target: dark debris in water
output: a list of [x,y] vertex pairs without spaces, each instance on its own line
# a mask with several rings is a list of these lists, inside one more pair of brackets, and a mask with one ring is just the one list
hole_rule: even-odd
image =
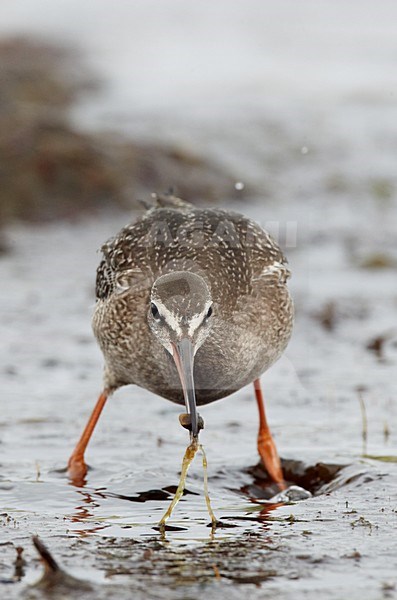
[[366,346],[366,349],[373,353],[380,363],[381,362],[385,361],[385,348],[387,344],[396,334],[396,330],[391,330],[387,332],[376,336],[369,340]]
[[[177,490],[177,486],[175,485],[172,485],[164,487],[161,489],[170,493],[169,494],[173,496],[176,492]],[[196,495],[196,496],[200,495],[199,493],[190,491],[189,489],[185,488],[184,487],[183,495]]]
[[39,554],[44,567],[44,572],[42,577],[31,587],[46,592],[57,592],[62,595],[73,592],[74,595],[77,591],[82,592],[92,590],[92,585],[88,582],[74,577],[66,573],[58,564],[48,549],[39,537],[35,536],[32,541],[36,549]]
[[359,301],[356,299],[352,302],[340,301],[342,300],[333,298],[328,300],[316,310],[309,313],[310,317],[315,321],[326,331],[330,333],[336,331],[343,321],[354,320],[362,321],[368,317],[368,307],[364,300]]
[[[249,533],[225,540],[216,540],[195,546],[175,546],[159,542],[157,538],[146,540],[144,544],[136,544],[127,539],[118,540],[117,544],[108,544],[106,540],[101,542],[97,554],[99,558],[99,567],[105,569],[108,577],[112,577],[122,570],[133,578],[137,576],[143,584],[147,581],[155,585],[160,582],[164,589],[184,587],[190,584],[200,584],[213,583],[216,579],[241,583],[251,583],[258,584],[272,577],[288,573],[291,568],[291,559],[278,543],[273,542],[261,534]],[[272,560],[271,569],[265,561],[271,554]]]
[[187,531],[187,528],[165,524],[163,525],[159,525],[152,527],[152,529],[158,531],[163,532],[167,532],[167,531],[171,532],[183,531]]
[[[283,459],[282,464],[285,480],[288,485],[295,485],[300,487],[314,495],[318,495],[322,493],[322,488],[334,480],[343,468],[343,465],[333,464],[328,464],[321,462],[312,465],[308,465],[299,460]],[[242,487],[241,491],[246,495],[253,499],[264,500],[269,500],[275,496],[279,491],[278,487],[272,482],[264,468],[261,462],[256,465],[248,468],[246,472],[253,476],[253,482]]]
[[23,556],[24,548],[20,546],[15,547],[16,555],[14,566],[14,573],[12,577],[0,577],[0,584],[12,584],[21,581],[25,575],[25,570],[26,562]]
[[207,524],[207,527],[211,528],[220,529],[224,529],[233,528],[237,527],[237,525],[232,523],[228,523],[218,519],[214,528],[214,524],[210,522],[210,523]]
[[[135,495],[129,495],[119,494],[103,490],[97,491],[96,494],[103,498],[109,497],[111,498],[115,498],[132,502],[142,503],[150,501],[167,501],[171,499],[176,492],[178,486],[172,485],[159,489],[150,489],[146,491],[139,492]],[[200,495],[195,492],[193,492],[185,488],[183,492],[183,496],[188,495]]]
[[313,318],[314,318],[328,331],[332,331],[335,329],[338,318],[336,303],[333,301],[328,301],[321,309],[313,314]]

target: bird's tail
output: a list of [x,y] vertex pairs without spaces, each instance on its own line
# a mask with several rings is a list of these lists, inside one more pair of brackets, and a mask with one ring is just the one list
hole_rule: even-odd
[[156,209],[161,208],[171,208],[184,210],[193,208],[192,204],[179,198],[180,197],[175,196],[172,189],[168,193],[164,194],[159,194],[155,193],[151,194],[151,200],[140,200],[141,204],[148,210]]

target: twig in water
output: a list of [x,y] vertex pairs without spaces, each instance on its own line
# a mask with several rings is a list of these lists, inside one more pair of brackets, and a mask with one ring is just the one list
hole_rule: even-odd
[[363,392],[365,391],[365,387],[359,386],[357,389],[361,412],[362,420],[362,437],[363,445],[362,454],[365,455],[367,454],[367,450],[368,428],[368,424],[366,408]]

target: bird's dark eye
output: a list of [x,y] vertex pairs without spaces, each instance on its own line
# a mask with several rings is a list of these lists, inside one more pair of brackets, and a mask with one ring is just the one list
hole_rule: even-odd
[[206,316],[207,320],[210,316],[211,317],[213,311],[212,306],[210,306],[207,312]]
[[161,320],[161,316],[156,305],[152,302],[151,305],[151,312],[153,317],[156,321],[160,321]]

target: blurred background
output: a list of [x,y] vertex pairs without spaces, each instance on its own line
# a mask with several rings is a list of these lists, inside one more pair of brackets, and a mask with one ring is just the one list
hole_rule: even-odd
[[[288,256],[292,272],[291,287],[296,307],[296,327],[286,354],[263,378],[270,423],[282,456],[312,465],[322,461],[352,469],[338,479],[342,492],[303,503],[302,535],[291,536],[289,522],[282,540],[293,563],[283,582],[293,586],[306,538],[310,573],[322,568],[318,556],[333,556],[325,565],[336,574],[327,597],[378,597],[377,577],[396,578],[391,559],[383,560],[390,534],[383,497],[393,498],[390,488],[397,452],[397,3],[393,0],[343,0],[243,0],[133,0],[2,0],[0,4],[0,319],[0,371],[3,407],[0,416],[1,471],[0,484],[8,509],[19,521],[18,529],[8,526],[9,539],[29,545],[33,509],[35,531],[49,534],[59,555],[70,556],[60,513],[66,514],[69,535],[83,536],[103,530],[113,536],[148,535],[155,519],[152,503],[132,505],[74,490],[56,470],[64,466],[101,387],[102,358],[90,330],[95,275],[101,244],[142,211],[138,200],[172,188],[183,198],[203,206],[221,206],[253,216],[277,238]],[[163,489],[176,481],[186,435],[177,423],[177,407],[141,389],[123,388],[108,405],[89,448],[89,486],[133,496],[156,485]],[[207,428],[203,433],[209,459],[213,507],[243,512],[241,491],[253,488],[246,466],[257,463],[255,444],[257,417],[250,388],[202,409]],[[360,529],[335,515],[353,489],[342,487],[368,468],[373,471],[365,486],[355,487],[354,506],[370,519],[377,531],[366,548]],[[177,513],[190,521],[185,538],[203,536],[203,497],[190,498]],[[359,548],[366,568],[356,571],[340,557]],[[343,565],[350,578],[351,594],[336,588]],[[83,545],[73,547],[90,561],[88,536]],[[319,503],[328,527],[318,521]],[[282,575],[277,590],[285,598]],[[193,476],[188,486],[199,486]]]
[[[0,9],[0,97],[1,219],[31,220],[70,219],[111,207],[135,207],[137,198],[173,186],[179,194],[201,202],[256,200],[268,205],[269,220],[279,220],[277,205],[284,203],[289,220],[306,221],[313,211],[327,217],[327,224],[345,230],[369,220],[381,228],[395,212],[396,91],[397,87],[395,5],[391,0],[381,2],[347,0],[342,11],[333,3],[321,0],[266,2],[258,0],[193,4],[182,0],[124,2],[60,0],[33,0],[19,1],[3,0]],[[235,182],[242,182],[245,188],[236,190]]]
[[[298,312],[295,333],[285,359],[267,376],[274,381],[275,406],[289,405],[291,396],[308,393],[322,423],[326,405],[334,416],[333,402],[341,402],[344,415],[348,409],[359,428],[357,389],[365,389],[373,409],[379,437],[389,428],[389,412],[395,410],[395,379],[390,374],[396,363],[397,255],[397,8],[396,3],[347,0],[342,7],[324,0],[266,2],[262,0],[203,2],[144,0],[124,2],[61,0],[3,0],[0,7],[0,202],[3,280],[7,280],[7,292],[3,296],[3,369],[10,394],[20,402],[29,383],[31,396],[42,402],[78,372],[82,396],[92,395],[99,384],[100,355],[92,339],[89,325],[98,247],[139,211],[139,199],[173,188],[181,197],[201,205],[218,205],[248,213],[273,233],[288,254],[293,274],[291,284]],[[36,373],[49,368],[54,369],[45,387]],[[79,360],[76,353],[76,338],[83,346]]]
[[[270,230],[288,254],[293,274],[291,285],[298,313],[295,333],[285,358],[267,377],[273,379],[276,411],[295,395],[309,395],[322,423],[326,405],[334,416],[333,402],[340,402],[359,429],[357,389],[365,389],[373,408],[379,437],[388,429],[389,411],[395,411],[395,379],[390,374],[396,363],[397,255],[397,10],[396,3],[347,0],[342,7],[324,0],[266,2],[262,0],[203,2],[144,0],[124,2],[61,0],[3,0],[0,7],[0,202],[3,280],[7,280],[7,293],[3,295],[3,369],[10,394],[20,403],[29,382],[32,397],[43,403],[78,372],[82,397],[91,396],[100,384],[100,357],[89,326],[99,246],[140,211],[139,199],[173,188],[181,197],[201,205],[217,205],[246,212]],[[54,370],[44,387],[37,373],[48,368]],[[82,346],[80,359],[76,353],[76,338]]]

